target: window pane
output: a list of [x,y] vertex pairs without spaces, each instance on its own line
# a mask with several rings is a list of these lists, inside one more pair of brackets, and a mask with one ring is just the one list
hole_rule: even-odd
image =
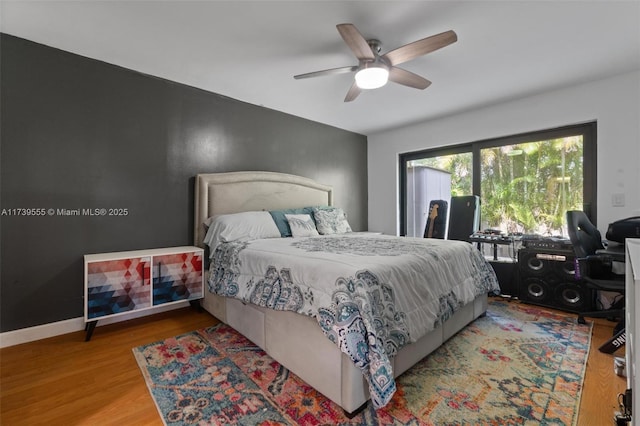
[[583,139],[581,135],[548,140],[524,143],[481,149],[481,208],[482,228],[493,228],[508,232],[518,232],[545,235],[566,235],[564,222],[565,212],[574,209],[581,210],[583,205]]
[[408,161],[406,171],[407,180],[406,195],[406,210],[407,214],[406,225],[406,236],[423,237],[429,212],[430,201],[435,200],[444,200],[449,202],[451,196],[472,195],[472,152],[466,153],[432,157]]

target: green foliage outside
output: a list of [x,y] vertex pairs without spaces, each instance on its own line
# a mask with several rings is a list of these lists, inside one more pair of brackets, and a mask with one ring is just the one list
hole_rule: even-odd
[[[543,235],[562,235],[566,210],[582,209],[583,197],[583,144],[581,135],[544,141],[531,142],[490,148],[481,150],[481,208],[482,228],[495,228],[507,232],[537,233]],[[472,153],[466,153],[423,159],[412,162],[412,165],[425,165],[452,172],[452,196],[467,195],[472,194]]]

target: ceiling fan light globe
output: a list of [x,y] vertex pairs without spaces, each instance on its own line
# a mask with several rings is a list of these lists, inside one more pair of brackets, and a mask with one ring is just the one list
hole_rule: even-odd
[[374,89],[379,88],[385,85],[388,80],[389,72],[386,68],[380,67],[370,67],[359,70],[355,75],[355,79],[357,86],[361,89]]

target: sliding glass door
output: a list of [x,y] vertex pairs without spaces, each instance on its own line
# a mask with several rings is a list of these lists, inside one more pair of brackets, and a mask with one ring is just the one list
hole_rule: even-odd
[[426,167],[450,173],[450,196],[479,195],[481,204],[481,229],[491,228],[506,233],[533,233],[543,235],[566,236],[565,215],[566,210],[585,210],[595,223],[596,217],[595,203],[596,197],[596,123],[578,125],[470,143],[442,149],[433,149],[400,155],[401,185],[401,231],[407,236],[422,236],[424,231],[417,228],[415,217],[421,217],[427,221],[429,197],[419,205],[410,201],[422,196],[414,183],[415,169]]

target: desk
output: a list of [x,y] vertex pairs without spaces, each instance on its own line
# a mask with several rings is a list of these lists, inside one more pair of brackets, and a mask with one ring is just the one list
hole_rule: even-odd
[[640,375],[638,363],[638,333],[640,326],[640,239],[630,239],[626,239],[626,263],[625,318],[626,342],[626,353],[627,385],[628,389],[633,389],[632,394],[632,405],[634,413],[632,421],[632,425],[640,425],[640,381]]
[[498,245],[514,245],[514,237],[484,234],[474,234],[469,237],[469,241],[477,244],[479,250],[482,251],[482,244],[491,244],[493,249],[493,254],[492,258],[487,258],[495,273],[500,287],[500,291],[502,295],[515,297],[518,295],[517,280],[517,261],[513,258],[499,258],[498,253]]
[[513,245],[514,241],[513,237],[509,237],[496,235],[484,235],[474,234],[469,237],[469,241],[473,243],[477,243],[479,251],[481,248],[481,244],[489,244],[493,245],[493,261],[498,261],[498,245]]

